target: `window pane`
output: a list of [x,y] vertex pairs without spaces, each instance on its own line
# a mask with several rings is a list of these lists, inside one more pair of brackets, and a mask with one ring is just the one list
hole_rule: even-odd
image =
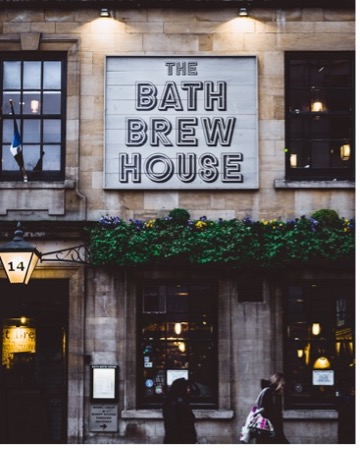
[[43,141],[46,143],[57,143],[61,142],[61,121],[59,120],[44,120],[43,125],[44,126],[43,131]]
[[11,153],[8,145],[3,145],[2,150],[3,151],[2,156],[2,169],[4,170],[19,171],[19,167],[12,154]]
[[21,113],[20,112],[20,93],[16,91],[12,91],[8,92],[3,92],[3,100],[2,104],[3,110],[3,114],[9,114],[11,113],[11,109],[9,100],[12,100],[15,114]]
[[[14,128],[9,100],[13,101],[17,124],[22,138],[26,169],[29,171],[29,181],[49,180],[49,171],[53,172],[53,179],[59,180],[63,179],[65,171],[63,166],[65,159],[64,155],[65,147],[64,122],[65,118],[62,114],[64,101],[64,80],[62,74],[65,62],[65,52],[59,55],[59,61],[46,61],[51,53],[38,51],[38,57],[32,52],[17,53],[16,57],[23,58],[23,60],[12,61],[8,54],[3,53],[6,59],[1,59],[0,70],[0,77],[3,81],[1,93],[1,102],[0,119],[3,127],[2,144],[12,143]],[[14,171],[12,159],[7,159],[1,164],[0,180],[19,180],[18,173],[9,173]]]
[[326,168],[330,167],[330,159],[329,144],[325,142],[316,142],[318,143],[313,143],[311,146],[311,168]]
[[23,114],[39,115],[41,112],[40,96],[40,92],[38,91],[34,91],[32,92],[28,92],[24,93],[23,98]]
[[61,93],[59,92],[54,93],[52,92],[44,92],[43,99],[43,113],[46,114],[60,114],[61,112]]
[[45,62],[44,63],[44,77],[43,88],[46,89],[60,89],[61,87],[61,63],[58,61],[47,61]]
[[38,163],[40,155],[40,145],[23,145],[24,162],[27,170],[33,170],[37,163]]
[[24,120],[23,123],[23,133],[22,140],[23,138],[23,143],[39,143],[40,141],[41,120]]
[[[313,280],[309,282],[304,281],[303,286],[294,284],[288,288],[287,310],[288,328],[285,352],[287,376],[287,388],[286,401],[289,407],[326,407],[333,406],[336,398],[335,393],[341,389],[345,381],[351,386],[354,381],[354,337],[353,328],[355,320],[354,305],[355,294],[352,281],[346,282],[341,281],[335,282],[320,280]],[[332,373],[333,383],[325,384],[317,384],[317,378],[323,370]]]
[[21,87],[21,62],[17,61],[5,61],[4,64],[4,78],[3,85],[4,89],[20,89]]
[[139,371],[139,406],[160,406],[167,389],[167,383],[158,384],[155,379],[161,369],[161,374],[166,381],[171,383],[171,379],[181,376],[188,378],[193,388],[192,397],[193,403],[206,404],[215,404],[217,391],[217,353],[215,343],[216,334],[215,329],[216,321],[214,288],[209,286],[178,284],[164,286],[145,286],[142,291],[140,328],[139,332],[141,357]]
[[40,89],[41,87],[41,62],[39,61],[25,61],[24,64],[24,78],[23,83],[24,89]]
[[59,171],[61,168],[61,149],[60,145],[44,145],[43,150],[44,150],[43,163],[43,170],[55,171]]

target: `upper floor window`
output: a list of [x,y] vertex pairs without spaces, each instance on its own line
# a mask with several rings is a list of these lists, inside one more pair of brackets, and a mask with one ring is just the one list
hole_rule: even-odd
[[192,404],[198,407],[217,407],[217,385],[218,381],[217,354],[217,291],[213,285],[199,285],[174,283],[170,284],[144,284],[140,291],[138,309],[138,380],[137,399],[138,407],[160,407],[164,400],[168,388],[176,378],[183,377],[189,380],[192,388],[190,397]]
[[1,136],[0,181],[14,181],[21,180],[26,175],[29,181],[58,180],[64,179],[65,167],[65,117],[66,95],[65,90],[66,82],[66,54],[61,52],[32,52],[16,53],[4,52],[0,54],[1,112],[1,125],[0,130]]
[[355,295],[353,281],[344,281],[314,280],[294,282],[288,286],[287,297],[287,326],[285,336],[285,344],[286,406],[292,408],[323,408],[334,407],[338,397],[343,395],[349,397],[355,392]]
[[288,52],[285,57],[286,72],[286,177],[290,180],[350,180],[354,178],[355,145],[354,141],[355,127],[355,91],[354,52]]

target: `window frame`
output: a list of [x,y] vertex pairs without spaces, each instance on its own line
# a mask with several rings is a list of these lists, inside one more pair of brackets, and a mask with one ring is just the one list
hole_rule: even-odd
[[[346,279],[337,280],[321,279],[295,279],[286,283],[284,287],[284,329],[283,336],[284,372],[287,379],[285,393],[285,409],[329,409],[335,407],[338,395],[344,393],[344,386],[354,373],[351,368],[351,363],[345,370],[341,360],[342,342],[351,342],[354,362],[356,355],[356,347],[355,298],[355,289],[354,280]],[[333,371],[334,385],[315,385],[314,380],[314,371],[321,372],[321,370]],[[347,298],[346,320],[352,325],[348,328],[342,329],[338,321],[337,300]],[[291,300],[301,304],[294,306],[307,318],[300,321],[290,320],[290,304]],[[315,360],[322,355],[326,355],[331,366],[314,367]],[[290,287],[302,289],[302,298],[290,298]],[[319,334],[312,334],[312,323],[320,323]],[[341,337],[341,332],[352,330],[352,339]],[[292,373],[294,369],[298,380],[302,378],[304,383],[296,382]],[[297,339],[290,335],[298,331]],[[300,338],[300,334],[306,332],[306,337]],[[294,355],[298,349],[303,351]],[[299,325],[297,330],[294,325]],[[308,356],[305,354],[308,348]],[[322,313],[319,306],[323,308]],[[321,350],[325,354],[320,354]]]
[[[309,52],[305,51],[290,51],[285,53],[285,172],[287,181],[325,181],[354,180],[355,176],[355,66],[355,52],[349,51],[330,51],[326,52],[320,51]],[[297,109],[296,111],[291,111],[291,93],[300,88],[299,86],[292,86],[290,79],[290,67],[291,61],[298,60],[305,60],[309,66],[311,60],[348,60],[350,67],[349,79],[351,84],[346,88],[337,86],[337,90],[344,89],[349,93],[350,109],[346,111],[329,111],[321,112],[301,111]],[[340,144],[341,138],[330,138],[326,141],[322,138],[315,138],[315,131],[309,131],[315,117],[325,120],[333,120],[338,122],[342,119],[347,119],[350,125],[349,138],[343,141],[344,144],[349,142],[351,150],[348,167],[305,168],[291,167],[291,151],[292,141],[302,146],[302,154],[306,148],[309,155],[311,151],[311,145],[328,145],[329,165],[333,164],[329,160],[333,158],[330,146],[333,141],[336,146]],[[291,133],[290,129],[295,120],[301,120],[300,124],[309,128],[308,137],[304,137],[304,130],[302,130],[302,138],[291,140]],[[311,95],[311,81],[309,77],[307,88],[307,93],[310,101]],[[321,88],[326,89],[322,84]],[[329,86],[326,90],[330,91]]]
[[[21,63],[21,85],[20,89],[10,89],[11,92],[15,90],[19,91],[21,103],[24,95],[27,91],[33,91],[34,89],[25,89],[23,85],[24,82],[23,67],[24,62],[32,61],[41,62],[41,70],[43,70],[43,62],[54,61],[61,63],[60,111],[60,113],[50,114],[44,114],[42,111],[35,115],[27,114],[20,111],[14,103],[15,114],[20,135],[23,136],[23,132],[24,120],[39,120],[41,124],[40,138],[38,142],[33,143],[39,146],[39,157],[41,151],[49,142],[44,141],[43,131],[44,121],[51,119],[56,119],[60,121],[60,139],[59,143],[60,151],[60,170],[43,170],[39,171],[27,170],[29,181],[44,181],[50,182],[63,181],[65,177],[66,149],[66,114],[67,92],[67,51],[28,51],[16,52],[2,51],[0,54],[0,85],[3,86],[4,76],[4,67],[3,63],[7,61],[17,61]],[[0,162],[0,181],[11,182],[22,181],[21,170],[9,170],[3,171]],[[3,126],[0,130],[1,141],[3,142],[0,152],[5,151],[10,147],[11,142],[4,141],[3,134]],[[1,109],[0,114],[0,119],[5,120],[12,120],[14,116],[8,111],[3,113]],[[36,90],[40,92],[41,97],[45,91],[51,92],[51,89],[45,89],[42,84],[39,89]],[[0,101],[3,105],[3,95],[7,92],[2,88]]]
[[[214,401],[196,401],[196,396],[190,396],[190,401],[193,407],[200,409],[217,409],[219,405],[219,359],[218,340],[219,318],[218,314],[219,302],[219,290],[216,282],[201,280],[168,280],[164,281],[158,280],[151,280],[145,281],[138,285],[137,292],[137,318],[136,323],[137,331],[136,354],[137,352],[136,385],[136,403],[138,409],[160,409],[164,397],[162,396],[156,401],[144,402],[142,395],[142,385],[144,380],[143,376],[144,358],[142,347],[143,340],[142,337],[142,330],[144,321],[142,318],[143,314],[149,316],[149,312],[144,311],[143,306],[143,291],[145,287],[160,287],[158,286],[172,287],[179,285],[190,287],[197,286],[209,287],[212,291],[212,307],[214,329],[211,341],[213,344],[212,362],[215,366],[213,375],[216,377],[213,382],[214,388]],[[155,315],[167,317],[167,310],[160,312],[153,312]],[[191,365],[188,368],[190,384],[191,382]],[[189,336],[188,343],[201,340],[192,340]],[[166,319],[165,324],[171,322]],[[191,317],[191,313],[189,309],[189,318]]]

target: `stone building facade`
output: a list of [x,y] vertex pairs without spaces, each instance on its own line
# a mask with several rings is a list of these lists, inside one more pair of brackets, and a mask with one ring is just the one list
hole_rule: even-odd
[[[335,210],[340,217],[352,219],[355,213],[355,188],[352,153],[345,165],[327,164],[320,176],[314,161],[314,177],[288,176],[294,166],[287,147],[292,135],[286,125],[290,120],[287,111],[291,61],[331,60],[352,61],[355,48],[355,2],[295,1],[188,1],[179,6],[178,2],[146,2],[147,6],[119,0],[106,2],[94,1],[0,2],[0,57],[2,62],[56,60],[63,63],[61,134],[60,156],[46,160],[52,141],[45,146],[43,176],[29,168],[27,183],[3,163],[0,181],[0,229],[2,241],[10,240],[17,221],[21,222],[26,238],[44,254],[27,286],[9,286],[2,269],[0,275],[3,306],[1,317],[3,329],[9,330],[21,304],[26,306],[27,315],[36,314],[38,322],[57,315],[49,341],[62,335],[63,353],[42,346],[43,360],[51,360],[61,379],[45,398],[36,381],[27,386],[28,396],[24,399],[17,392],[27,385],[21,379],[13,386],[5,377],[3,341],[3,394],[7,399],[2,425],[5,442],[120,443],[162,443],[164,431],[159,401],[152,403],[147,396],[164,394],[149,382],[144,391],[142,372],[151,359],[144,360],[140,343],[148,317],[141,305],[139,287],[174,288],[180,283],[198,288],[215,284],[216,331],[213,337],[214,398],[195,404],[199,443],[220,444],[237,443],[241,426],[259,390],[260,380],[277,371],[288,373],[289,393],[285,398],[284,429],[292,444],[337,443],[339,418],[337,372],[330,366],[328,384],[313,382],[310,395],[301,395],[304,384],[292,379],[289,357],[289,303],[303,291],[302,301],[312,300],[311,285],[321,287],[320,302],[331,297],[337,314],[340,295],[347,300],[347,315],[354,305],[354,266],[304,265],[275,275],[265,271],[232,271],[181,266],[128,268],[64,262],[47,254],[87,243],[87,230],[104,215],[144,221],[166,216],[175,208],[187,209],[193,220],[205,216],[211,219],[291,220],[324,209]],[[109,180],[112,169],[118,178],[118,160],[112,161],[111,152],[121,131],[114,122],[124,117],[126,87],[120,76],[137,76],[133,83],[151,79],[152,63],[209,62],[209,80],[229,79],[244,95],[232,113],[236,117],[235,134],[242,116],[252,123],[239,157],[229,167],[229,178],[242,166],[245,181],[237,186],[202,184],[201,188],[187,184],[115,185]],[[6,88],[6,65],[2,65],[3,119],[2,152],[7,152],[13,119],[7,101],[25,86]],[[115,365],[115,397],[94,397],[95,369],[112,371]],[[194,138],[188,121],[179,150],[186,154],[186,139]],[[112,62],[119,67],[117,93],[111,87]],[[161,130],[157,152],[166,154],[166,128]],[[153,108],[154,117],[162,117],[162,126],[170,126],[165,105],[160,113]],[[174,84],[168,84],[167,101],[177,103]],[[255,70],[235,71],[246,58]],[[27,417],[17,415],[15,404],[26,404]],[[19,428],[26,429],[29,421],[38,429],[19,436]],[[43,137],[55,114],[43,118]],[[109,6],[110,18],[98,17],[102,6]],[[27,118],[14,101],[19,124]],[[96,416],[97,409],[107,416],[105,428]],[[24,150],[31,140],[22,124]],[[331,131],[337,121],[329,124],[330,141],[341,139]],[[249,17],[239,17],[239,7],[248,7]],[[45,324],[36,333],[41,348],[41,332],[50,332]],[[43,377],[48,378],[44,367],[33,362]],[[144,120],[149,117],[139,105],[137,111]],[[247,164],[251,153],[257,155],[253,166]],[[225,143],[221,151],[231,153],[233,148]],[[44,420],[31,421],[32,411]],[[140,65],[137,72],[131,67],[135,61]],[[134,140],[142,131],[134,128]],[[218,110],[216,117],[227,115]],[[161,176],[154,167],[153,176]],[[234,98],[228,97],[229,109]]]

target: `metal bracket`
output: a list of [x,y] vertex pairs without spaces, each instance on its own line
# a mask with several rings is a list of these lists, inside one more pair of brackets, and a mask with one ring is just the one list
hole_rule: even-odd
[[[60,250],[44,253],[41,254],[40,262],[57,261],[75,263],[90,264],[91,259],[91,255],[90,250],[86,245],[82,245],[74,247],[66,248]],[[46,257],[53,255],[55,257]]]

